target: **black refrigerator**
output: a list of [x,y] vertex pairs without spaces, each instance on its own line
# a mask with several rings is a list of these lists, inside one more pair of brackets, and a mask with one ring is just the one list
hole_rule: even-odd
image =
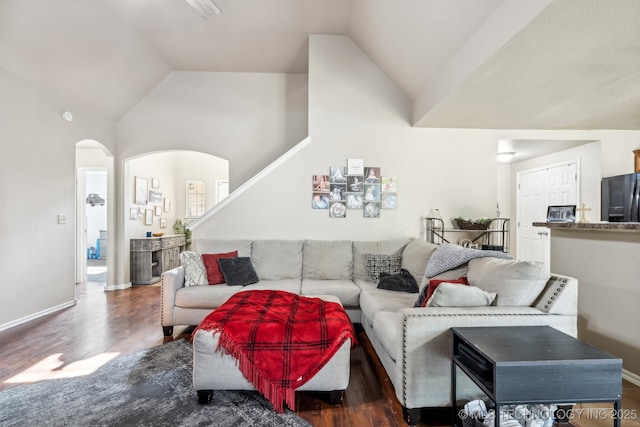
[[640,218],[640,209],[639,205],[640,189],[640,173],[627,174],[603,178],[601,188],[601,220],[612,222],[639,222]]

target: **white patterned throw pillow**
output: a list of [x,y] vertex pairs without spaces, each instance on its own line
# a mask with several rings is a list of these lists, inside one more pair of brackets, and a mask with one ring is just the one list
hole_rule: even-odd
[[192,251],[185,251],[180,253],[180,259],[185,272],[185,287],[194,286],[200,286],[209,285],[206,269],[201,255]]
[[368,276],[368,280],[373,283],[378,283],[380,273],[396,274],[400,272],[402,256],[400,255],[374,254],[369,253],[364,254],[365,260],[365,265]]

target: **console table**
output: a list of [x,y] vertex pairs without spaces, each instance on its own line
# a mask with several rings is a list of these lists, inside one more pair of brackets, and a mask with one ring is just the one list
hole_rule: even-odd
[[622,392],[622,359],[548,326],[515,326],[511,327],[474,327],[452,328],[452,344],[451,399],[454,421],[459,417],[456,405],[456,367],[461,370],[495,403],[496,427],[500,425],[500,406],[506,404],[588,402],[613,402],[612,414],[615,427],[621,426],[619,414]]
[[185,248],[186,240],[185,235],[172,235],[154,238],[130,239],[130,279],[133,285],[147,285],[157,283],[160,279],[161,274],[180,265],[180,260],[179,255]]

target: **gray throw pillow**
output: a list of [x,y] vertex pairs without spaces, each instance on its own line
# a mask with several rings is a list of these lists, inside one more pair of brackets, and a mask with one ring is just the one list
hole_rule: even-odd
[[226,284],[230,286],[239,285],[243,286],[259,282],[259,279],[253,265],[250,257],[237,257],[235,258],[222,258],[218,259],[220,269],[224,276]]
[[369,281],[373,283],[378,283],[380,273],[396,274],[400,272],[402,255],[398,255],[376,254],[368,253],[364,254],[365,260],[365,265]]

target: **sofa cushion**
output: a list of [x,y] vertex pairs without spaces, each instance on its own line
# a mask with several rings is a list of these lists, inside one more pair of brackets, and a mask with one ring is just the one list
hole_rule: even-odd
[[236,251],[224,253],[214,254],[203,253],[201,256],[206,270],[206,272],[209,285],[213,285],[225,283],[225,278],[221,271],[219,266],[218,259],[223,258],[233,258],[238,256],[238,252]]
[[400,351],[400,347],[398,326],[398,313],[392,312],[385,312],[383,311],[378,314],[373,322],[373,329],[384,349],[393,361],[395,362]]
[[243,286],[259,282],[258,276],[254,268],[250,257],[236,257],[234,258],[222,258],[218,259],[219,265],[228,286],[240,285]]
[[442,243],[433,253],[428,262],[425,273],[425,277],[431,278],[442,273],[460,266],[468,262],[473,259],[484,257],[490,257],[512,259],[510,255],[506,253],[498,251],[483,250],[464,248],[458,245],[446,243]]
[[252,246],[252,253],[251,257],[256,271],[260,280],[301,279],[302,274],[303,248],[303,241],[299,240],[254,240]]
[[175,302],[176,307],[195,309],[207,309],[212,310],[218,307],[222,304],[232,295],[243,288],[240,286],[195,286],[193,287],[182,287],[177,290]]
[[196,248],[198,253],[220,253],[238,251],[238,256],[244,257],[251,256],[252,240],[234,240],[212,239],[198,239],[196,242]]
[[401,268],[408,270],[414,277],[417,283],[421,283],[423,277],[426,270],[427,263],[434,252],[438,247],[438,245],[427,242],[421,239],[412,239],[405,247],[402,252]]
[[291,279],[269,280],[263,280],[261,279],[258,283],[252,284],[248,286],[244,286],[239,292],[245,291],[258,290],[277,290],[291,292],[299,295],[301,290],[301,283],[299,279]]
[[190,251],[182,251],[179,256],[181,263],[184,268],[185,276],[185,287],[209,285],[206,269],[200,254]]
[[545,286],[550,276],[542,263],[529,261],[520,261],[491,258],[479,258],[470,261],[467,277],[470,284],[489,292],[494,292],[498,294],[494,305],[505,306],[532,306]]
[[365,281],[356,281],[361,286],[362,290],[360,294],[360,308],[364,317],[372,323],[380,312],[396,312],[404,308],[412,307],[415,300],[415,294],[402,292],[398,292],[381,289],[377,289],[375,285]]
[[496,297],[496,292],[487,292],[477,287],[468,285],[443,282],[436,289],[430,298],[427,302],[427,307],[468,307],[489,306]]
[[305,240],[303,247],[303,279],[330,280],[350,280],[353,276],[353,254],[351,241],[343,240],[328,241],[316,240]]
[[395,274],[400,271],[401,263],[401,255],[376,254],[368,253],[364,254],[367,274],[368,276],[368,280],[373,283],[378,283],[380,273]]
[[301,286],[301,295],[333,295],[338,297],[344,307],[359,307],[360,288],[350,280],[329,280],[307,279],[303,279]]
[[366,266],[365,254],[377,254],[398,255],[402,255],[402,251],[409,242],[409,239],[403,239],[399,240],[364,241],[353,241],[353,278],[367,280],[368,276]]

